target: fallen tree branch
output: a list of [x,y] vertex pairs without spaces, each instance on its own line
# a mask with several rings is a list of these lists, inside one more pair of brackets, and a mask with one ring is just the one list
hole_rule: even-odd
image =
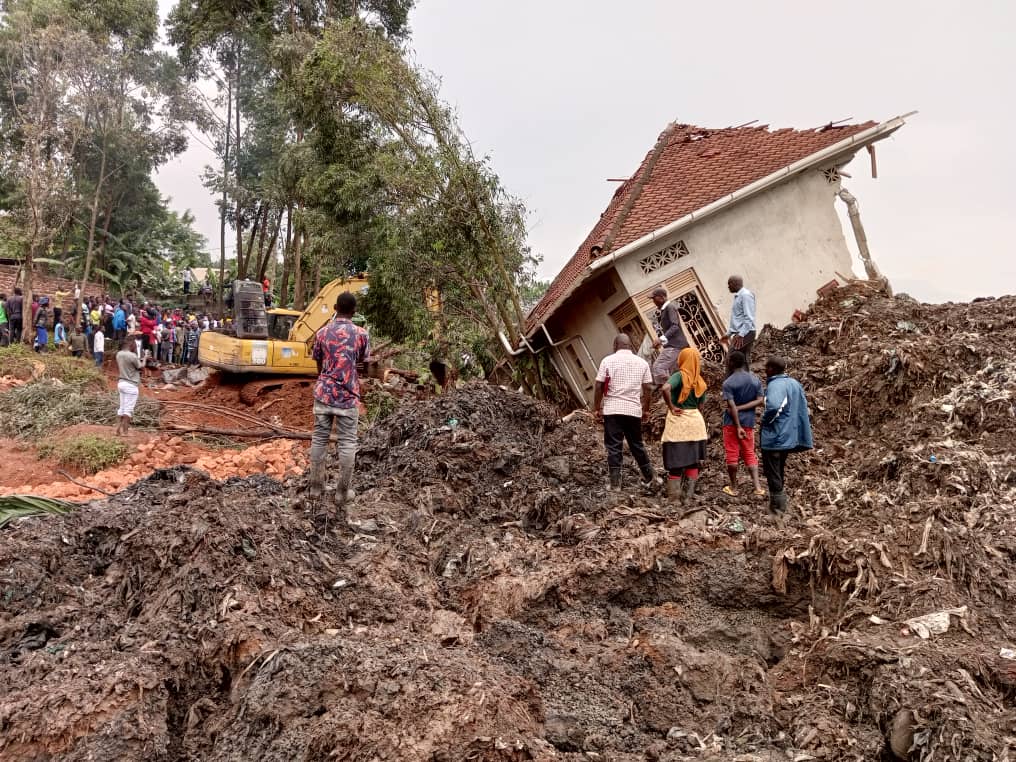
[[57,470],[57,473],[76,485],[111,497],[115,494],[83,482],[76,479],[63,470]]
[[[280,429],[226,429],[222,428],[180,424],[174,425],[162,426],[160,430],[171,431],[178,433],[194,433],[243,438],[244,437],[266,439],[280,439],[311,440],[312,436],[311,432]],[[337,435],[332,434],[329,441],[337,441]]]

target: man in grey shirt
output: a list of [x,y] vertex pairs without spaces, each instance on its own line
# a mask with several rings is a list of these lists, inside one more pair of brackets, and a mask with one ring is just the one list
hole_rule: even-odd
[[652,367],[653,383],[659,386],[668,380],[676,368],[678,356],[681,350],[689,346],[675,301],[669,300],[666,289],[659,287],[652,293],[652,300],[659,310],[659,319],[660,333],[653,343],[654,348],[658,350],[659,354]]
[[134,410],[138,400],[141,377],[142,362],[136,352],[135,336],[129,336],[115,356],[118,369],[118,385],[119,399],[117,436],[126,436],[131,422]]

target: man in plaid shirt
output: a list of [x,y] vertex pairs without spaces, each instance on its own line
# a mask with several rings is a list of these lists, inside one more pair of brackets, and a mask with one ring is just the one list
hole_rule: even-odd
[[611,490],[620,489],[621,483],[623,442],[627,440],[629,448],[639,467],[643,477],[643,486],[651,487],[656,477],[642,439],[642,423],[648,419],[653,386],[651,370],[646,361],[632,353],[630,337],[622,333],[615,338],[613,346],[614,353],[604,358],[599,367],[595,384],[594,410],[598,421],[603,423]]

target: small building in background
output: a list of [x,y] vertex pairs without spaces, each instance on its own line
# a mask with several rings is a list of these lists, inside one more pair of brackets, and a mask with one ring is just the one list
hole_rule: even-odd
[[874,144],[895,132],[905,121],[900,117],[885,122],[826,126],[811,130],[777,129],[761,126],[709,129],[674,123],[666,128],[634,174],[621,184],[597,223],[530,314],[526,324],[527,351],[547,351],[578,400],[591,404],[597,364],[612,351],[613,338],[619,331],[629,334],[635,347],[645,348],[654,333],[658,314],[650,293],[661,284],[678,303],[688,339],[709,361],[722,362],[724,337],[732,299],[725,282],[736,273],[757,296],[758,325],[786,324],[797,310],[806,309],[822,290],[852,278],[852,258],[835,205],[838,196],[850,209],[854,232],[869,277],[879,276],[868,254],[854,199],[842,186],[840,170],[862,149],[868,149],[875,172]]

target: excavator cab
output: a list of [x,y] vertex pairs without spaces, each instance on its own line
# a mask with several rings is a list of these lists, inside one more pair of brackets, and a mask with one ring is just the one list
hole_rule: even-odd
[[271,309],[267,311],[268,329],[268,338],[284,341],[288,340],[293,327],[295,323],[302,313],[294,310],[282,309]]

